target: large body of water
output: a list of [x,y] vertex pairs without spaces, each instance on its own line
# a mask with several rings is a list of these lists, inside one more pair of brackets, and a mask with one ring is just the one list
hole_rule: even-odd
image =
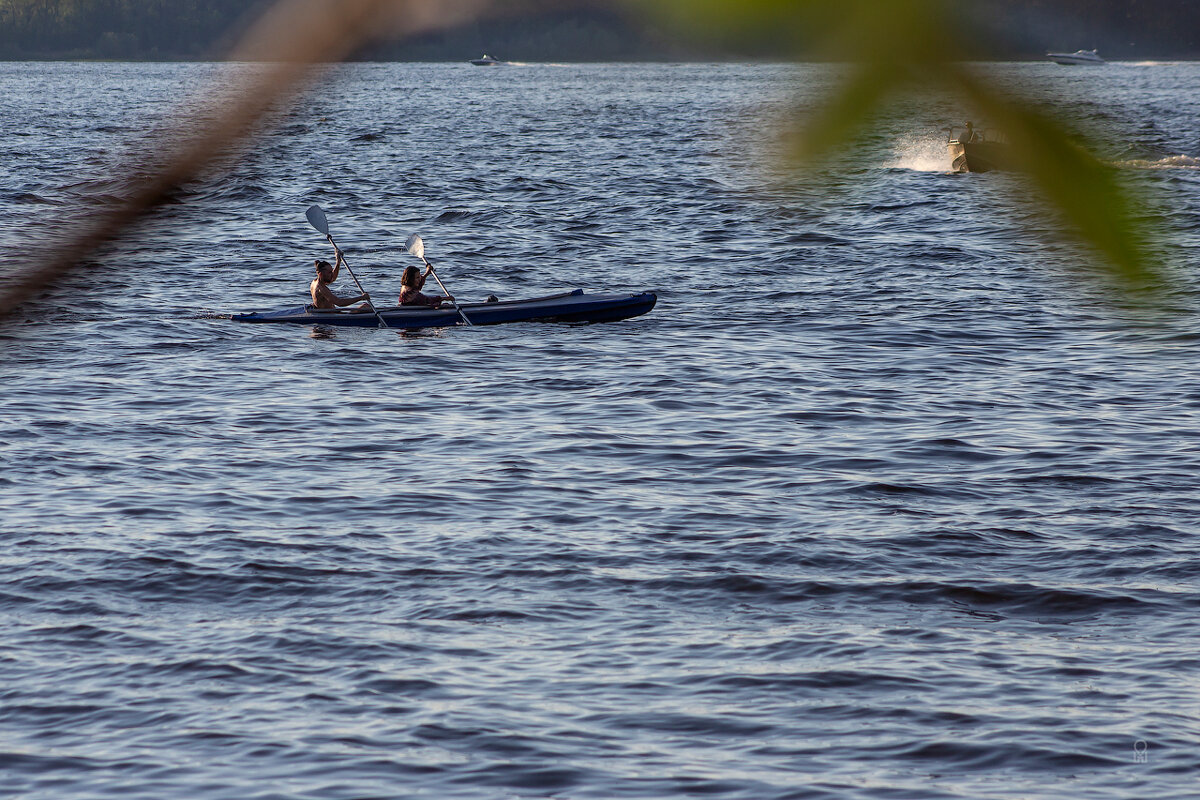
[[[1193,273],[1200,247],[1200,64],[1118,64],[1092,71],[1033,64],[980,67],[1051,98],[1069,123],[1097,131],[1127,178],[1156,192],[1156,214],[1174,231],[1178,276],[1161,312],[1138,310],[1084,275],[1090,257],[1055,241],[1045,213],[1009,200],[1012,175],[949,175],[940,129],[965,117],[950,102],[930,101],[874,132],[856,155],[811,174],[771,163],[776,122],[828,83],[827,67],[634,65],[562,66],[352,65],[338,71],[229,174],[205,181],[1,328],[0,798],[740,798],[1195,798],[1200,781],[1200,284]],[[105,187],[111,168],[218,67],[192,64],[0,64],[3,154],[0,243],[9,262],[50,222]],[[303,211],[320,202],[361,281],[379,299],[398,292],[404,236],[417,231],[451,291],[465,299],[530,296],[566,288],[657,291],[659,307],[637,320],[590,326],[527,324],[418,333],[233,324],[222,314],[295,305],[305,297],[313,258],[331,255]]]

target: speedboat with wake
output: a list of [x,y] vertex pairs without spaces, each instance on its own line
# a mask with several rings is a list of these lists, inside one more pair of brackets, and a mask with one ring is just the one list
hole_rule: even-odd
[[952,127],[948,128],[947,148],[951,159],[952,172],[984,172],[1011,169],[1010,147],[1004,135],[992,129],[976,129],[971,122],[967,122],[961,132],[956,135],[956,128]]
[[469,62],[476,66],[497,66],[504,65],[508,63],[494,58],[484,53],[483,58],[473,59]]
[[1056,63],[1062,65],[1102,65],[1108,63],[1098,55],[1097,50],[1079,50],[1074,53],[1048,53],[1047,57]]

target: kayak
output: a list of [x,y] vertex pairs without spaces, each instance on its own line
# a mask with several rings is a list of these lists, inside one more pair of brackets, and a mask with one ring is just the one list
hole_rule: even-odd
[[[474,326],[514,322],[535,321],[588,323],[621,320],[647,313],[654,307],[657,298],[654,293],[587,295],[580,288],[569,292],[535,299],[462,304],[458,306]],[[340,309],[316,309],[311,306],[299,306],[281,310],[232,315],[232,321],[255,323],[291,323],[295,324],[370,327],[379,327],[379,321],[371,311],[356,312]],[[455,305],[445,305],[437,309],[424,306],[397,306],[376,309],[389,327],[407,329],[433,327],[444,327],[465,324]]]

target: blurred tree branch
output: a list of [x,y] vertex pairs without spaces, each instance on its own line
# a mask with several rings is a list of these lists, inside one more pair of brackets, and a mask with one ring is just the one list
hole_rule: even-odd
[[1112,275],[1130,285],[1143,286],[1159,282],[1145,243],[1145,232],[1136,223],[1137,202],[1120,184],[1113,170],[1068,137],[1060,125],[1022,99],[1009,97],[963,65],[964,42],[980,34],[967,15],[974,4],[944,0],[576,0],[557,3],[535,0],[501,4],[491,0],[278,0],[241,38],[228,60],[261,62],[262,69],[247,71],[239,82],[211,86],[205,102],[178,116],[158,140],[161,150],[145,154],[140,162],[115,165],[123,181],[122,201],[114,206],[84,208],[86,225],[73,213],[64,222],[65,233],[42,249],[34,249],[11,273],[0,299],[0,317],[53,284],[78,263],[169,198],[176,188],[204,174],[254,136],[280,102],[294,98],[317,78],[320,65],[345,59],[372,40],[440,30],[489,13],[514,13],[568,6],[615,7],[649,14],[675,30],[727,42],[764,42],[814,50],[823,59],[847,62],[849,75],[808,118],[796,124],[797,155],[805,159],[820,157],[852,140],[890,100],[914,86],[959,97],[1009,133],[1016,161],[1051,207],[1058,210],[1085,242],[1099,250]]
[[181,112],[150,144],[158,147],[131,162],[113,166],[121,185],[118,204],[101,207],[86,207],[66,216],[64,233],[44,247],[32,249],[11,273],[0,296],[0,317],[9,314],[20,305],[51,286],[104,243],[110,241],[167,200],[177,188],[202,176],[257,133],[280,103],[294,98],[320,76],[320,65],[341,61],[374,37],[408,35],[452,25],[481,12],[488,0],[278,0],[242,37],[227,58],[232,62],[259,62],[263,68],[243,71],[236,81],[224,74],[189,112]]

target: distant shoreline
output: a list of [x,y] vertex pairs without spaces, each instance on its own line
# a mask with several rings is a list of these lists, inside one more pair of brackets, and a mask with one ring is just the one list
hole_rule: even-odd
[[[351,60],[396,63],[451,63],[476,58],[485,52],[504,60],[526,63],[718,63],[775,62],[820,63],[831,43],[821,22],[791,17],[780,3],[781,19],[793,19],[797,27],[710,30],[699,24],[707,15],[697,8],[693,22],[634,11],[634,4],[540,0],[423,33],[365,41]],[[222,59],[260,19],[272,0],[87,0],[0,0],[0,61],[48,61],[204,62]],[[943,32],[955,40],[956,51],[980,62],[1036,62],[1049,52],[1096,48],[1107,62],[1200,60],[1200,4],[1176,0],[991,0],[987,3],[957,4],[966,12],[961,19],[929,20],[929,24],[950,26]]]
[[[850,60],[755,58],[642,58],[574,60],[557,58],[549,59],[526,59],[516,57],[504,60],[507,65],[565,64],[582,65],[605,64],[661,64],[704,65],[719,64],[742,65],[757,64],[768,65],[854,63]],[[179,57],[98,57],[79,55],[72,56],[10,57],[0,56],[0,63],[115,63],[271,63],[265,60],[245,60],[238,62],[229,62],[222,58]],[[470,58],[456,59],[422,59],[362,58],[333,63],[350,63],[470,64]],[[1200,55],[1183,57],[1153,56],[1106,59],[1104,64],[1175,63],[1188,63],[1200,61]],[[970,64],[1053,63],[1046,55],[1038,57],[991,58],[969,59],[960,62]]]

